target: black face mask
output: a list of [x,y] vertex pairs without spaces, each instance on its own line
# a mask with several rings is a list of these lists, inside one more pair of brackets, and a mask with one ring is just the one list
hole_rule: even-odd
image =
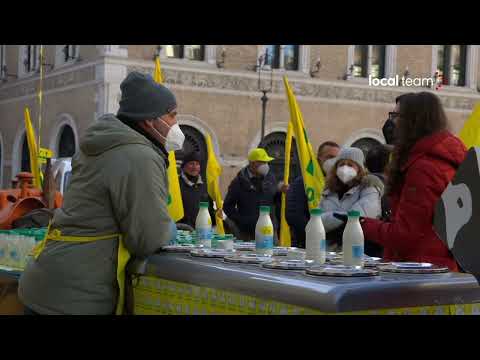
[[385,121],[385,123],[382,129],[383,134],[388,145],[393,145],[394,143],[395,138],[394,137],[395,125],[394,121],[389,118]]

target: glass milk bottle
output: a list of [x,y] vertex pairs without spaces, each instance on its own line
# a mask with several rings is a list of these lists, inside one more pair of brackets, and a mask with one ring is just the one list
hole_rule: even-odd
[[342,245],[343,249],[343,261],[344,265],[349,266],[356,266],[363,267],[364,263],[364,236],[362,228],[359,220],[360,216],[360,212],[356,211],[349,211],[348,214],[348,220],[343,233]]
[[273,239],[274,231],[272,222],[270,216],[270,206],[260,206],[260,214],[256,225],[255,232],[256,255],[261,256],[273,256]]
[[312,209],[310,219],[305,229],[306,235],[306,260],[313,260],[317,264],[324,264],[326,260],[326,234],[321,217],[322,211],[321,209]]
[[209,205],[208,202],[200,202],[200,208],[196,219],[195,226],[197,237],[198,244],[206,248],[211,248],[212,230],[212,223],[210,215],[208,209]]

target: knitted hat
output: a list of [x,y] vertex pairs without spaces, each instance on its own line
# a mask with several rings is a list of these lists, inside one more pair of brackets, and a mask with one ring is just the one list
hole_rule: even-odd
[[365,161],[365,157],[363,152],[361,149],[353,147],[346,147],[342,148],[339,154],[336,158],[336,163],[341,160],[351,160],[358,164],[361,168],[365,170],[364,161]]
[[196,161],[200,163],[201,163],[201,157],[199,152],[194,151],[194,152],[187,153],[184,157],[183,160],[181,167],[183,169],[186,164],[192,161]]
[[174,110],[177,106],[176,100],[174,95],[169,89],[162,85],[156,83],[150,75],[145,75],[138,72],[131,72],[123,81],[120,86],[122,93],[121,99],[119,103],[120,107],[118,111],[117,115],[123,116],[134,121],[139,121],[158,118]]

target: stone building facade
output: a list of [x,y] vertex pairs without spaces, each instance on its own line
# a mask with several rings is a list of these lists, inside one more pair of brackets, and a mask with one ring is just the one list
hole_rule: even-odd
[[[420,45],[145,45],[44,45],[45,57],[43,66],[38,61],[39,45],[0,45],[0,186],[9,187],[12,177],[26,166],[23,112],[27,105],[30,109],[36,130],[40,132],[42,146],[51,148],[57,155],[69,156],[76,151],[83,132],[102,114],[117,111],[121,82],[130,71],[153,72],[155,55],[159,53],[166,84],[176,94],[178,102],[178,120],[187,135],[187,148],[204,149],[203,135],[210,135],[223,168],[221,187],[224,192],[239,169],[245,165],[247,152],[260,144],[262,109],[258,84],[258,63],[262,64],[261,85],[269,86],[272,78],[272,91],[268,93],[264,145],[278,160],[273,166],[281,172],[284,139],[289,118],[289,113],[281,76],[287,74],[299,101],[310,138],[315,146],[326,140],[333,140],[342,145],[353,145],[366,148],[377,142],[384,143],[381,128],[398,95],[408,91],[435,91],[443,101],[454,132],[458,132],[479,98],[480,76],[479,46],[473,45],[464,46]],[[412,78],[435,78],[438,84],[439,74],[443,76],[443,84],[438,90],[434,88],[395,86],[371,86],[367,77],[391,78],[397,75]],[[37,95],[40,65],[44,68],[42,122],[38,124],[39,107]]]

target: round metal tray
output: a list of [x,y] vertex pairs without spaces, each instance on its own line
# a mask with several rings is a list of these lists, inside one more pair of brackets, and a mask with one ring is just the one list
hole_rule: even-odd
[[380,274],[378,270],[362,268],[357,269],[353,267],[341,265],[318,265],[306,269],[306,273],[310,275],[323,276],[346,277],[361,277],[376,276]]
[[229,251],[221,249],[195,249],[190,251],[191,255],[196,257],[217,258],[223,258],[226,256],[230,256],[236,253],[234,252],[236,251]]
[[[376,257],[365,257],[364,260],[364,267],[369,268],[375,268],[379,266],[386,266],[392,264],[389,262],[385,262],[381,260],[383,259]],[[344,258],[341,257],[337,258],[331,259],[327,262],[332,265],[343,265],[343,259]]]
[[416,268],[412,266],[413,267],[402,267],[397,264],[393,263],[385,266],[378,266],[378,270],[382,272],[402,273],[407,274],[427,274],[448,273],[449,269],[446,267],[438,266],[430,264],[432,266],[426,267],[428,266],[420,266]]
[[265,262],[262,264],[262,268],[263,267],[271,269],[294,270],[304,270],[310,266],[312,266],[313,262],[309,261],[301,260],[286,260],[276,259],[271,261]]
[[300,260],[304,261],[306,257],[306,252],[304,249],[296,248],[289,248],[289,250],[286,257],[287,260]]
[[[235,243],[234,245],[234,249],[238,251],[255,251],[256,247],[255,246],[255,242],[243,242],[241,243]],[[290,247],[274,247],[273,250],[273,256],[287,256],[289,251],[296,250],[298,250],[298,248]]]
[[178,244],[174,245],[169,245],[162,247],[162,250],[168,252],[183,252],[187,253],[197,248],[196,245],[190,244]]
[[240,251],[251,251],[255,250],[255,243],[253,242],[236,242],[238,243],[234,243],[234,249]]
[[249,253],[245,254],[241,254],[230,256],[224,257],[224,262],[237,263],[256,264],[260,264],[265,262],[272,261],[272,257],[262,256],[258,256],[254,253]]
[[273,256],[287,256],[288,254],[289,249],[296,249],[298,248],[280,247],[274,247],[273,250]]

